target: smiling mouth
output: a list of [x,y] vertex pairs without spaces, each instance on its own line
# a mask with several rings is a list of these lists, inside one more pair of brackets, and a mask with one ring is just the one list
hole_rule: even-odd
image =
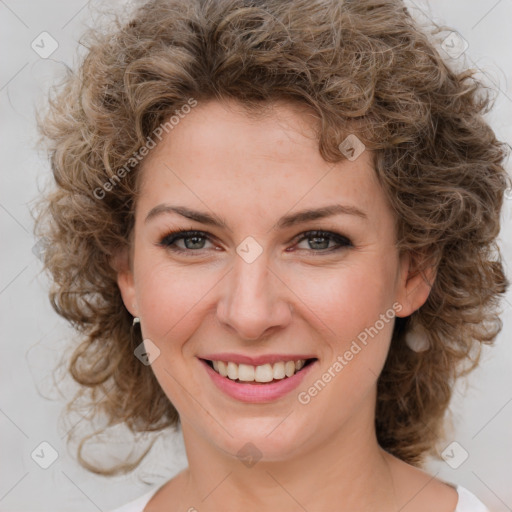
[[258,366],[222,361],[214,361],[202,359],[211,368],[220,375],[236,383],[245,384],[269,384],[281,381],[292,377],[317,360],[317,358],[305,359],[307,360],[287,361],[277,362],[273,364],[266,364]]

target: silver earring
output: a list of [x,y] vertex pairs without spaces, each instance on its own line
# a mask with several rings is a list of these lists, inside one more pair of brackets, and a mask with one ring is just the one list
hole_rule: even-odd
[[138,323],[140,323],[140,318],[138,317],[134,317],[133,319],[132,326],[134,326]]

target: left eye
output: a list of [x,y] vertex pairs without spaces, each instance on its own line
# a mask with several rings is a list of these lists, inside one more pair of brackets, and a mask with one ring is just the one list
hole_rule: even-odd
[[[352,245],[351,241],[345,237],[336,233],[324,231],[311,231],[305,233],[299,238],[297,244],[307,239],[309,247],[319,249],[312,252],[322,252],[320,251],[329,252],[334,251]],[[329,242],[335,242],[338,246],[328,248]]]
[[[212,240],[207,232],[199,231],[192,231],[177,231],[166,234],[161,240],[158,245],[162,246],[175,252],[190,253],[196,252],[205,249],[205,243]],[[296,237],[293,241],[297,245],[306,240],[308,241],[309,249],[314,249],[308,252],[323,253],[336,251],[353,245],[347,237],[332,232],[324,231],[308,231]],[[184,246],[180,247],[177,244],[178,241],[183,241]],[[336,244],[334,247],[328,247],[332,241]],[[309,250],[300,247],[299,250]]]

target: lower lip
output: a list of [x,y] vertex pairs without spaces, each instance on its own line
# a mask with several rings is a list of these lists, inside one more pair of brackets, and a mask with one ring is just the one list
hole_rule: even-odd
[[316,364],[318,360],[314,361],[292,376],[272,383],[238,383],[226,377],[222,376],[209,366],[205,361],[200,359],[200,361],[203,365],[216,386],[222,391],[233,398],[243,402],[256,403],[270,402],[279,399],[295,389]]

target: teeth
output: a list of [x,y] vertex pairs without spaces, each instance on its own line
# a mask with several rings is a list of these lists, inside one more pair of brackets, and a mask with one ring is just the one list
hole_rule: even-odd
[[266,364],[258,366],[243,364],[237,364],[233,362],[213,361],[214,370],[222,376],[227,377],[232,380],[239,380],[245,382],[257,382],[264,383],[282,379],[293,376],[297,372],[304,367],[306,360],[302,360],[277,362],[273,364]]
[[273,375],[274,379],[282,379],[286,377],[285,370],[285,363],[283,362],[279,362],[274,364],[273,369]]
[[[254,366],[244,364],[240,364],[239,366],[238,364],[238,379],[241,381],[254,381],[255,375],[255,371]],[[229,363],[227,364],[232,364],[236,366],[234,363]]]
[[285,373],[287,377],[290,377],[294,375],[295,371],[295,362],[293,361],[287,361],[285,364]]
[[227,365],[227,375],[230,379],[234,380],[238,379],[238,365],[232,362],[228,362]]
[[[222,377],[227,377],[228,373],[227,372],[227,367],[226,363],[222,361],[219,361],[217,362],[218,366],[218,371]],[[215,361],[213,364],[215,369]]]
[[255,367],[254,380],[258,382],[269,382],[273,380],[273,368],[271,364],[266,364]]

